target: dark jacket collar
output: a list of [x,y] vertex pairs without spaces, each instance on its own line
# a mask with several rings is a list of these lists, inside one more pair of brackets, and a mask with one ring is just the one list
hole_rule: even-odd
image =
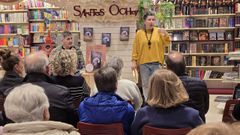
[[38,73],[34,72],[32,73],[28,73],[24,79],[23,82],[38,82],[45,81],[43,82],[53,83],[53,81],[50,77],[43,73]]

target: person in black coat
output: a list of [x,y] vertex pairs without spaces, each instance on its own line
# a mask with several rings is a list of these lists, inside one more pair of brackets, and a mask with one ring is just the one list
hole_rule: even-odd
[[209,95],[207,87],[205,82],[204,81],[194,77],[190,77],[185,73],[186,67],[185,60],[182,54],[178,52],[174,51],[169,53],[165,60],[168,69],[173,71],[176,75],[177,74],[183,83],[183,84],[189,95],[189,101],[184,104],[195,109],[199,111],[200,116],[205,123],[206,119],[205,121],[205,115],[208,111],[209,107]]
[[57,52],[52,56],[52,59],[50,59],[50,63],[52,63],[53,75],[52,77],[56,84],[62,85],[68,88],[70,92],[71,97],[72,97],[75,104],[75,108],[79,108],[78,107],[80,103],[85,97],[89,97],[90,93],[90,89],[85,80],[81,75],[76,76],[76,75],[73,74],[77,71],[77,55],[76,51],[72,50],[61,50]]
[[42,52],[39,52],[31,54],[30,55],[26,57],[25,64],[25,69],[27,74],[25,78],[24,77],[24,82],[34,84],[44,88],[46,94],[49,100],[50,106],[49,110],[50,114],[50,120],[57,121],[59,121],[71,124],[75,127],[78,121],[78,117],[76,113],[74,111],[74,106],[72,102],[72,99],[70,95],[69,91],[66,87],[59,85],[53,84],[53,83],[52,79],[48,76],[48,65],[49,63],[47,55],[46,55]]
[[19,56],[12,54],[11,55],[11,51],[7,49],[1,49],[0,51],[1,65],[3,69],[5,72],[4,76],[0,82],[0,94],[3,95],[4,95],[5,90],[6,90],[17,85],[21,84],[23,80],[23,78],[25,74],[24,66],[23,61]]

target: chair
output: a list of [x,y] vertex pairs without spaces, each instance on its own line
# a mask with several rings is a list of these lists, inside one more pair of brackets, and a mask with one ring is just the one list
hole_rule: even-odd
[[78,122],[77,127],[79,131],[80,134],[83,135],[124,135],[123,126],[121,123],[107,124],[92,124],[90,123]]
[[171,129],[166,129],[154,127],[148,126],[147,125],[143,127],[143,135],[185,135],[193,128],[187,128]]
[[232,113],[233,110],[235,105],[238,104],[240,104],[240,100],[232,99],[234,100],[228,100],[225,105],[224,112],[223,113],[222,122],[226,122],[231,123],[235,121],[236,121],[233,116]]

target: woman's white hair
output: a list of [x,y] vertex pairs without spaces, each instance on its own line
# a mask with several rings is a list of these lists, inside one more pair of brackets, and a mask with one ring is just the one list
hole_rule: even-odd
[[6,98],[4,105],[5,112],[7,117],[8,118],[17,123],[31,121],[35,121],[39,120],[40,121],[44,120],[44,115],[43,117],[44,111],[44,110],[49,108],[49,104],[48,99],[44,92],[44,89],[36,85],[30,84],[32,83],[27,83],[14,88],[9,94]]

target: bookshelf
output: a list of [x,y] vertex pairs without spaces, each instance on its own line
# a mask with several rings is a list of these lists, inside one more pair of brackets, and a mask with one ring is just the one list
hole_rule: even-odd
[[170,47],[169,45],[168,51],[177,51],[182,53],[185,57],[186,62],[187,66],[187,71],[190,76],[197,77],[201,79],[206,80],[207,84],[210,82],[214,85],[208,85],[209,88],[214,88],[218,87],[217,83],[221,83],[221,76],[219,75],[215,78],[217,76],[206,78],[205,73],[211,71],[215,71],[220,74],[223,74],[224,72],[231,71],[234,66],[228,59],[227,56],[230,51],[234,51],[236,49],[235,45],[237,40],[240,40],[240,36],[236,38],[235,34],[236,28],[240,26],[235,25],[236,18],[239,14],[235,12],[235,6],[232,0],[227,0],[223,1],[219,0],[193,0],[191,3],[187,1],[174,0],[175,8],[172,25],[165,25],[166,30],[170,33],[172,41]]

